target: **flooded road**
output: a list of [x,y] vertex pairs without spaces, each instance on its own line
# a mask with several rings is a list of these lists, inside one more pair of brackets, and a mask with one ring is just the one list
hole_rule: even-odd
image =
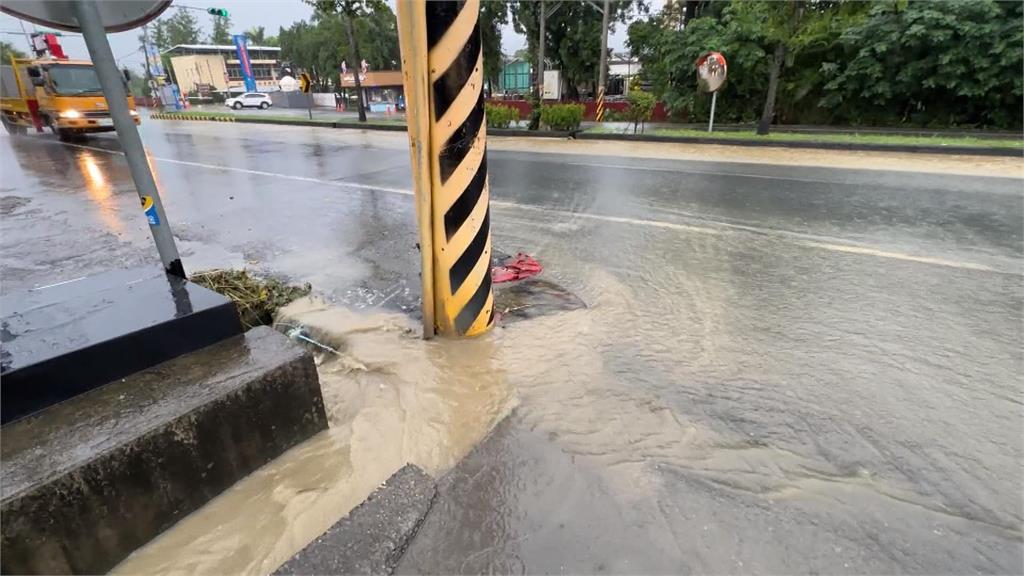
[[[330,305],[304,303],[290,315],[344,352],[319,365],[333,430],[285,455],[180,524],[119,567],[123,572],[268,572],[338,518],[406,460],[444,477],[437,502],[400,566],[401,572],[634,573],[727,572],[932,573],[1021,573],[1022,566],[1022,372],[1024,193],[1020,161],[992,162],[992,177],[981,177],[963,160],[960,174],[865,169],[655,158],[525,152],[494,138],[490,156],[494,247],[507,252],[527,251],[545,263],[544,277],[578,295],[589,307],[509,324],[474,342],[422,342],[408,332],[418,297],[418,262],[404,135],[153,121],[142,126],[187,270],[241,265],[313,284]],[[1,138],[0,143],[0,264],[4,292],[66,280],[105,268],[155,261],[126,167],[110,140],[97,138],[85,149],[42,140]]]

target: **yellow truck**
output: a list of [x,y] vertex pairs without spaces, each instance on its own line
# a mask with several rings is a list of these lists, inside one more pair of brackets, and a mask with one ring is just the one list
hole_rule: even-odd
[[[89,133],[113,131],[114,126],[96,73],[91,61],[45,58],[41,59],[12,59],[10,63],[0,66],[0,121],[9,134],[23,134],[34,127],[33,108],[41,125],[47,127],[62,140],[73,139]],[[136,125],[140,121],[130,95],[128,101]]]

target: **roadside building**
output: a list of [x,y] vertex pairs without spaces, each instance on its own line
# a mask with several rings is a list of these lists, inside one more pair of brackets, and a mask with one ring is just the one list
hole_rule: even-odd
[[[173,79],[178,85],[183,94],[202,88],[220,92],[244,92],[245,88],[237,53],[234,45],[177,45],[161,53],[169,58]],[[280,65],[280,47],[249,46],[248,51],[258,90],[264,92],[277,90],[277,72]]]
[[613,53],[608,63],[608,79],[607,94],[610,96],[624,96],[628,95],[633,80],[637,77],[641,69],[640,61],[628,53]]
[[[397,70],[383,70],[379,71],[368,71],[360,76],[360,82],[366,105],[372,112],[387,112],[389,107],[394,112],[403,93],[403,81],[402,72]],[[354,109],[357,104],[355,88],[355,81],[352,71],[340,75],[342,91],[347,103],[347,108]]]
[[514,58],[505,62],[500,75],[497,89],[493,92],[493,96],[516,95],[526,95],[532,90],[532,67],[530,62],[518,58]]

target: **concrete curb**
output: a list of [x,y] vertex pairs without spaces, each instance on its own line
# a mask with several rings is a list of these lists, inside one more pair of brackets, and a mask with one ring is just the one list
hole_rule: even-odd
[[436,491],[436,482],[416,465],[406,464],[379,487],[361,504],[275,571],[273,575],[322,574],[391,574],[432,506]]
[[[594,134],[583,131],[576,132],[550,131],[533,131],[502,129],[488,129],[488,135],[507,137],[544,138],[573,138],[584,140],[596,140],[721,145],[777,148],[896,152],[911,153],[1011,157],[1024,158],[1024,150],[1011,148],[989,147],[943,146],[794,141],[787,142],[771,141],[760,141],[726,137],[710,138],[621,134]],[[342,122],[323,122],[304,120],[285,120],[237,117],[197,117],[184,113],[159,113],[149,115],[153,119],[225,121],[243,123],[305,126],[341,129],[373,130],[397,132],[406,130],[405,125],[379,125]]]
[[313,357],[270,327],[257,327],[245,334],[177,358],[56,405],[3,428],[0,516],[2,520],[0,572],[4,574],[104,574],[128,555],[244,477],[328,426]]

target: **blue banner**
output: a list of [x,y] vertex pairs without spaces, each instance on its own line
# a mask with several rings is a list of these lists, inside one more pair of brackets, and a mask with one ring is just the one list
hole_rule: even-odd
[[150,44],[145,47],[145,49],[147,60],[150,64],[150,74],[154,76],[164,76],[165,74],[162,66],[160,53],[158,49],[155,45]]
[[175,110],[180,110],[184,109],[181,99],[181,94],[179,88],[176,84],[172,84],[170,87],[171,90],[173,103]]
[[247,92],[257,92],[257,87],[253,72],[252,67],[247,49],[247,39],[245,35],[233,35],[233,41],[236,48],[242,76],[245,84],[245,88]]

